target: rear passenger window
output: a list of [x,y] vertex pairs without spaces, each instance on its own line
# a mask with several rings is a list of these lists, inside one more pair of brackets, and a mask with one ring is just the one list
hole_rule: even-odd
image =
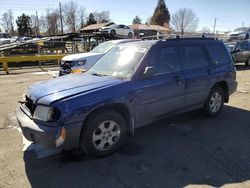
[[175,47],[165,47],[163,48],[159,48],[152,57],[151,59],[151,63],[155,68],[157,72],[156,74],[167,73],[173,72],[181,70],[181,66],[180,62],[179,55]]
[[184,60],[183,65],[184,69],[189,69],[199,67],[208,66],[209,63],[206,55],[202,47],[203,46],[184,46],[183,49],[184,56]]
[[225,64],[229,62],[230,62],[230,58],[227,52],[223,46],[221,45],[223,44],[209,44],[205,45],[205,46],[209,54],[212,59],[213,62],[217,62],[219,64]]

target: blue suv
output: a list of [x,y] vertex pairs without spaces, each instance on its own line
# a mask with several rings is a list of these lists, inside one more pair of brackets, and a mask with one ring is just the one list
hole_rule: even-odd
[[224,103],[229,102],[229,97],[237,88],[236,71],[232,59],[223,42],[212,38],[175,38],[162,41],[144,41],[122,44],[115,47],[106,54],[87,72],[83,74],[74,74],[34,84],[27,89],[23,100],[16,110],[17,118],[22,129],[24,136],[29,140],[49,148],[69,149],[81,147],[88,155],[103,157],[112,154],[122,146],[129,134],[133,135],[134,129],[166,116],[201,108],[207,116],[216,116],[221,112]]

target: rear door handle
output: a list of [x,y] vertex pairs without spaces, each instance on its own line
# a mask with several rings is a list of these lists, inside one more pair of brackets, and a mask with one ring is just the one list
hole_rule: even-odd
[[175,83],[176,82],[180,85],[182,85],[182,82],[180,76],[176,75],[177,76],[174,76]]

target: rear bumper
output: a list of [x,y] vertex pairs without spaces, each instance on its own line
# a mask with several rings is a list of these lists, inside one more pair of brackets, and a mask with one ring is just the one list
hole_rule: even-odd
[[[25,138],[30,141],[36,144],[40,144],[44,146],[46,148],[55,148],[68,150],[67,149],[77,148],[79,145],[80,134],[82,126],[82,125],[83,124],[79,123],[64,125],[59,125],[55,127],[51,127],[40,124],[35,122],[26,115],[23,111],[21,107],[16,108],[16,114],[18,122],[22,130],[22,132]],[[60,146],[56,145],[56,142],[60,135],[62,129],[63,127],[66,131],[66,137],[62,144]]]

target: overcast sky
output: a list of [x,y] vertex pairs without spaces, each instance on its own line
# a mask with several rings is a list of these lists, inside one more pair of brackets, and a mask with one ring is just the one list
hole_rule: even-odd
[[[166,4],[171,14],[172,14],[177,10],[184,7],[191,8],[200,19],[199,26],[198,30],[206,26],[213,30],[214,21],[216,17],[217,19],[216,30],[223,31],[227,31],[232,30],[238,27],[241,27],[244,21],[244,26],[250,26],[250,0],[178,0],[165,0]],[[157,3],[157,0],[74,0],[81,6],[85,7],[86,11],[86,15],[93,11],[110,11],[110,16],[112,20],[116,23],[131,24],[133,18],[137,15],[141,18],[143,22],[146,22],[147,18],[151,16]],[[0,15],[9,9],[13,11],[15,18],[23,13],[31,15],[37,10],[39,15],[44,14],[47,8],[58,8],[59,1],[51,0],[0,0]],[[68,0],[61,0],[62,3],[68,2]]]

